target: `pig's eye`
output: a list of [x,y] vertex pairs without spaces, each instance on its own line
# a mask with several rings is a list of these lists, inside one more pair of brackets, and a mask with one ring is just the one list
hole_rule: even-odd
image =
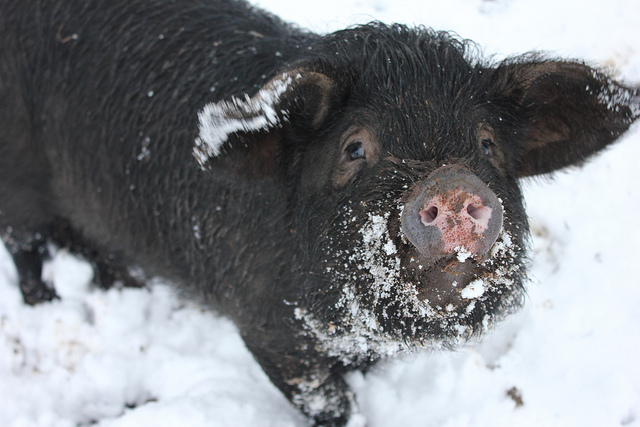
[[482,123],[477,126],[476,133],[478,143],[482,153],[485,156],[493,156],[496,145],[494,141],[494,131],[492,127],[486,123]]
[[360,159],[365,159],[366,155],[364,145],[362,141],[357,140],[348,144],[345,150],[346,155],[349,160],[354,161]]
[[352,127],[345,132],[340,139],[341,142],[340,149],[336,150],[336,168],[332,179],[334,188],[338,188],[342,187],[351,181],[358,173],[374,163],[378,157],[379,150],[379,146],[376,140],[367,129],[360,127]]
[[493,154],[493,145],[494,145],[492,140],[488,138],[486,138],[481,140],[481,148],[482,152],[485,156],[489,156]]

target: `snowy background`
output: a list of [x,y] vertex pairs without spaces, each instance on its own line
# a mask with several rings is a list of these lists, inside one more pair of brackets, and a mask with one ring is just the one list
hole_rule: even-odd
[[[370,426],[640,426],[640,190],[639,182],[640,132],[637,128],[626,139],[583,168],[548,179],[524,182],[533,235],[533,265],[526,308],[486,336],[480,344],[451,353],[418,354],[382,364],[365,376],[356,373],[349,378]],[[60,251],[46,267],[45,275],[54,282],[63,300],[33,308],[22,305],[14,266],[4,248],[0,246],[0,426],[79,426],[93,424],[105,427],[144,426],[305,426],[305,421],[269,382],[243,345],[231,323],[174,296],[166,284],[156,283],[148,290],[133,289],[101,291],[90,288],[91,271],[86,264]],[[542,50],[616,68],[619,78],[640,83],[640,3],[636,0],[563,1],[559,0],[322,0],[304,3],[299,0],[261,0],[261,6],[314,31],[326,32],[375,19],[425,25],[454,31],[481,44],[487,54],[500,57],[531,50]]]

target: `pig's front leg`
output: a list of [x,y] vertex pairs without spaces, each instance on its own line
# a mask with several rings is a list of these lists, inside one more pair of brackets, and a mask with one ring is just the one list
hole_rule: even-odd
[[[245,337],[246,344],[271,380],[295,406],[314,421],[316,426],[338,427],[347,425],[352,426],[363,426],[357,407],[353,393],[345,381],[343,376],[347,369],[333,358],[321,354],[312,349],[314,344],[304,342],[305,338],[294,338],[288,348],[271,343],[263,346],[258,346],[256,340],[249,337]],[[282,351],[273,351],[277,347]]]
[[50,301],[59,298],[52,284],[43,281],[41,276],[43,262],[49,255],[46,244],[47,244],[44,234],[37,232],[28,232],[21,229],[13,229],[2,234],[2,239],[10,253],[12,257],[18,272],[20,289],[25,303],[33,305],[43,302]]

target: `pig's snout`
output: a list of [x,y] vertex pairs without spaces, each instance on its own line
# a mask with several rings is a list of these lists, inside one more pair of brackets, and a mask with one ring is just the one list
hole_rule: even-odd
[[408,199],[402,214],[402,229],[406,237],[418,250],[424,259],[432,262],[457,252],[461,254],[474,255],[485,255],[495,242],[502,228],[503,216],[502,207],[496,195],[474,174],[462,166],[455,165],[442,167],[430,174],[427,179],[417,184],[413,193]]
[[485,205],[477,195],[468,193],[463,190],[456,189],[445,195],[436,195],[427,201],[424,208],[419,213],[422,224],[426,227],[437,227],[444,245],[443,249],[445,253],[451,253],[458,248],[465,248],[472,253],[482,252],[478,245],[484,236],[484,233],[488,230],[493,208]]

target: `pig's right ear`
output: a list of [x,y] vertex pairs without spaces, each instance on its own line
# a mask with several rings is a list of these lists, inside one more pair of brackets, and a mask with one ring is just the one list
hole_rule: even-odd
[[521,146],[513,148],[517,151],[515,169],[519,177],[549,173],[564,167],[580,164],[621,136],[640,115],[640,88],[629,88],[613,80],[604,74],[579,62],[543,60],[527,57],[504,63],[493,71],[488,97],[496,104],[507,106],[509,115],[514,116],[520,124],[519,131],[523,137]]
[[284,127],[292,123],[310,130],[318,129],[325,119],[335,101],[336,85],[333,80],[323,74],[307,70],[296,69],[276,76],[252,96],[246,95],[242,98],[233,97],[229,100],[225,100],[205,105],[198,115],[199,123],[199,134],[195,141],[193,153],[202,170],[210,169],[218,161],[244,171],[250,170],[256,173],[272,169],[277,158]]

